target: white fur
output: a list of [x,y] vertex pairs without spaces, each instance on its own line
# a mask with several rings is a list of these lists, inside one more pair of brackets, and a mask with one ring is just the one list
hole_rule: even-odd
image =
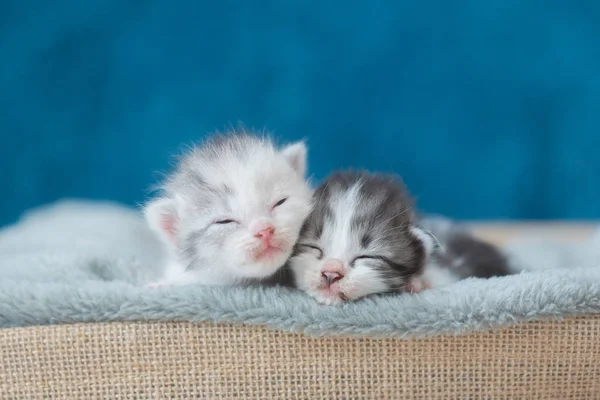
[[410,228],[411,233],[420,240],[424,247],[426,255],[431,255],[438,246],[440,246],[439,242],[432,233],[424,229],[419,227],[414,226]]
[[[296,143],[278,151],[269,141],[255,139],[243,144],[243,152],[229,152],[222,148],[211,149],[213,157],[207,157],[207,150],[197,149],[182,160],[180,170],[168,180],[162,197],[150,203],[145,212],[149,224],[169,246],[173,246],[173,257],[163,283],[178,284],[193,283],[216,284],[235,284],[244,280],[265,278],[276,272],[287,260],[297,239],[302,223],[311,210],[311,191],[304,178],[306,163],[306,148],[303,143]],[[271,244],[282,250],[271,258],[255,259],[266,247],[256,236],[251,227],[271,224],[275,229]],[[201,190],[195,177],[201,177],[202,181],[215,188],[228,188],[227,194],[211,197]],[[171,241],[160,222],[166,216],[173,219],[176,230],[175,238]],[[192,243],[194,259],[187,258],[185,250],[195,232],[204,231],[199,240]],[[218,224],[214,222],[228,219],[236,223]],[[274,208],[275,203],[284,198],[288,199],[283,204]]]
[[298,142],[289,145],[283,148],[282,151],[283,156],[287,159],[290,165],[296,170],[297,174],[301,176],[305,176],[306,172],[307,158],[307,151],[306,146],[304,142]]
[[182,202],[179,196],[176,195],[172,198],[158,198],[149,202],[143,210],[144,216],[151,230],[156,233],[161,240],[165,243],[167,250],[171,253],[176,250],[177,244],[174,237],[164,230],[162,224],[166,222],[176,223],[176,216],[181,213],[180,206]]
[[[427,262],[423,269],[423,272],[419,278],[429,287],[439,287],[454,283],[460,280],[458,276],[452,272],[449,268],[438,265],[431,257],[431,256],[435,250],[442,247],[437,238],[429,231],[420,227],[412,227],[411,230],[412,234],[418,238],[424,246],[427,257]],[[460,264],[463,260],[455,260],[453,264]]]
[[[346,264],[350,263],[355,255],[355,249],[359,248],[359,238],[352,232],[351,225],[351,220],[352,210],[355,210],[358,204],[358,195],[360,186],[355,184],[352,188],[333,199],[331,206],[335,210],[333,224],[327,225],[323,231],[321,242],[324,249],[327,249],[327,258],[334,258],[342,260]],[[346,210],[341,212],[338,210]]]
[[[334,212],[334,221],[324,226],[320,246],[323,250],[324,257],[320,260],[313,251],[309,250],[290,260],[291,265],[297,287],[306,292],[323,304],[335,304],[342,301],[338,294],[320,289],[323,264],[329,259],[334,258],[341,260],[345,266],[349,264],[356,255],[353,250],[359,247],[358,239],[351,233],[351,210],[355,209],[357,205],[358,184],[332,200],[332,207],[336,210],[348,210],[348,214],[344,213]],[[347,268],[345,278],[333,285],[347,296],[346,291],[350,288],[352,293],[364,292],[367,288],[361,290],[359,284],[353,277],[357,270]],[[368,272],[361,270],[357,275],[368,276]],[[377,282],[376,278],[366,282]]]
[[371,294],[389,291],[389,283],[385,281],[378,272],[378,271],[368,266],[368,262],[357,262],[354,266],[351,273],[341,283],[343,284],[341,288],[346,297],[350,300],[354,300]]

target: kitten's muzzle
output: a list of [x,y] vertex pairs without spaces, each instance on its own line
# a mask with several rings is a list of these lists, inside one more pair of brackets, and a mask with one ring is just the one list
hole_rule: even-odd
[[318,296],[318,300],[327,304],[336,304],[340,302],[348,301],[348,297],[343,288],[343,282],[341,282],[345,277],[347,270],[342,260],[338,259],[327,259],[321,269],[320,283],[317,289]]

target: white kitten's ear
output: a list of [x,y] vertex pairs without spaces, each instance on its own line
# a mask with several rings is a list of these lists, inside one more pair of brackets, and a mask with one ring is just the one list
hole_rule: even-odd
[[410,229],[411,233],[418,239],[420,240],[423,246],[428,257],[435,251],[441,248],[441,245],[437,238],[430,232],[422,227],[416,226],[412,226]]
[[151,200],[144,208],[143,212],[146,220],[151,229],[156,232],[165,243],[172,246],[177,247],[177,228],[179,223],[179,219],[175,200],[170,198],[156,198],[158,199]]
[[282,149],[282,153],[292,167],[300,176],[304,177],[306,172],[307,156],[307,150],[306,146],[304,142],[297,142],[287,146]]

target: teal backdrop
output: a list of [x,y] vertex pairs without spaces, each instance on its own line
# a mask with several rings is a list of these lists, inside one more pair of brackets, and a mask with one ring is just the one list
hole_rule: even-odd
[[166,0],[124,1],[90,0],[54,1],[0,0],[0,225],[14,221],[25,209],[66,197],[109,199],[133,205],[144,200],[148,189],[181,146],[203,137],[206,133],[242,121],[249,127],[268,128],[284,141],[306,138],[310,148],[310,170],[317,182],[332,170],[352,166],[401,174],[424,210],[457,218],[480,219],[513,219],[600,218],[600,1],[467,0],[451,1],[218,1]]

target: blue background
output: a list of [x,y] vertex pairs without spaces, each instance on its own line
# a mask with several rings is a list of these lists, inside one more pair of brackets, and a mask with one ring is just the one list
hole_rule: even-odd
[[510,0],[335,2],[301,0],[279,1],[54,1],[1,0],[0,9],[0,225],[15,220],[24,209],[65,197],[109,199],[131,204],[145,200],[148,188],[182,146],[230,123],[271,129],[283,140],[308,138],[311,171],[318,181],[333,169],[351,166],[401,173],[424,210],[468,219],[533,218],[599,218],[600,126],[600,1],[520,1]]

